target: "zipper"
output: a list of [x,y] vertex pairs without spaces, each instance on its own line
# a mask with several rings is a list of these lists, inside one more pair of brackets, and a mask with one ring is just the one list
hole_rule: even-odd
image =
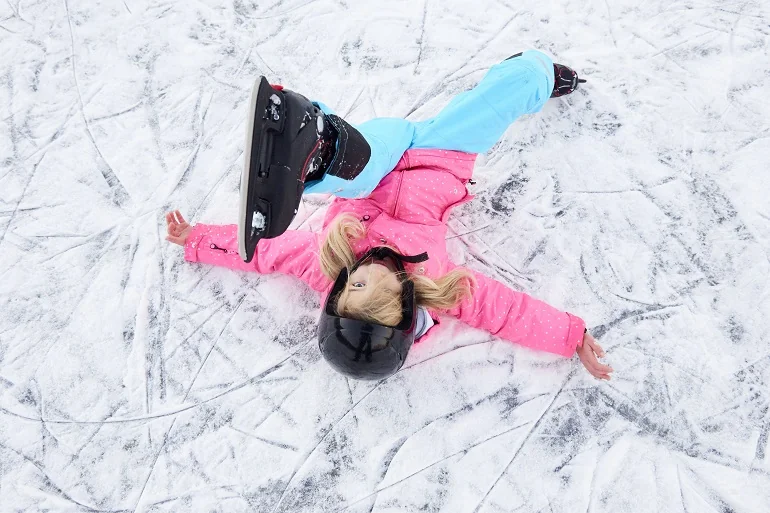
[[394,204],[393,209],[391,216],[395,219],[397,219],[396,214],[400,200],[400,192],[403,180],[403,171],[400,171],[398,177],[398,183],[396,191]]
[[215,250],[221,251],[225,253],[228,253],[228,250],[224,248],[218,247],[216,244],[212,243],[210,245],[210,249]]

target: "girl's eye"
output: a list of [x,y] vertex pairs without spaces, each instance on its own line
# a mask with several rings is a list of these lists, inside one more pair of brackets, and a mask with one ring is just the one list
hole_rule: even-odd
[[354,288],[362,288],[366,285],[364,283],[360,282],[356,282],[352,283],[352,285]]

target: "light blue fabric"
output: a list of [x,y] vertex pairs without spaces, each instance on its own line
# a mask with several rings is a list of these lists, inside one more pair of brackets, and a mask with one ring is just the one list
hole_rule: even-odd
[[[368,196],[377,185],[396,165],[405,151],[411,146],[414,136],[414,123],[398,118],[376,118],[365,122],[355,127],[367,141],[371,150],[371,156],[366,166],[354,180],[347,180],[331,175],[326,175],[319,181],[307,182],[305,186],[305,193],[325,193],[347,198],[358,198]],[[322,111],[328,114],[335,114],[329,107],[320,102],[314,102]]]
[[[553,88],[554,78],[553,62],[549,57],[539,51],[527,51],[520,56],[494,65],[476,87],[457,96],[435,117],[417,123],[397,118],[376,118],[356,126],[371,147],[371,157],[364,169],[353,181],[327,175],[322,180],[306,183],[305,193],[325,193],[347,198],[361,198],[369,195],[379,183],[396,165],[407,149],[441,149],[477,153],[486,152],[496,143],[511,123],[522,115],[538,112],[549,98]],[[325,113],[334,114],[332,110],[320,102],[315,102]]]
[[494,65],[476,87],[457,96],[434,118],[416,123],[415,136],[411,148],[432,148],[461,151],[469,153],[483,153],[489,150],[500,138],[513,121],[522,115],[540,111],[552,93],[554,81],[553,62],[546,55],[536,51],[529,51],[520,56]]
[[319,101],[313,101],[312,103],[314,104],[322,110],[325,114],[329,114],[336,115],[336,112],[325,104]]

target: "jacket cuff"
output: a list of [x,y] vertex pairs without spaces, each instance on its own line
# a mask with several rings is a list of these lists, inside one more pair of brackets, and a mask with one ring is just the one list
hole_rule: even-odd
[[567,353],[563,356],[572,357],[578,347],[582,347],[583,338],[586,331],[586,326],[584,320],[571,314],[567,313],[570,321],[566,347]]
[[198,253],[198,249],[204,236],[208,234],[208,226],[204,224],[196,224],[187,239],[184,248],[184,256],[186,261],[193,262],[199,262]]

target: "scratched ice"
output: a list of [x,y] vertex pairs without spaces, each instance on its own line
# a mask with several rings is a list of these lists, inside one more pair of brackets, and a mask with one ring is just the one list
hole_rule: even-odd
[[[550,1],[444,1],[304,0],[197,2],[8,0],[0,3],[0,512],[449,512],[770,512],[770,211],[767,157],[770,152],[770,7],[759,0]],[[432,343],[415,346],[403,370],[383,383],[347,382],[320,360],[313,335],[319,303],[313,292],[289,277],[248,275],[185,263],[181,249],[164,241],[164,212],[178,207],[191,222],[232,223],[236,220],[248,93],[259,74],[327,104],[355,123],[376,116],[426,117],[478,80],[488,66],[526,48],[540,48],[590,80],[583,89],[518,122],[476,169],[475,200],[454,212],[448,244],[454,259],[585,318],[616,369],[614,381],[598,384],[572,361],[533,353],[446,319]],[[318,231],[328,198],[305,198],[293,226]]]

